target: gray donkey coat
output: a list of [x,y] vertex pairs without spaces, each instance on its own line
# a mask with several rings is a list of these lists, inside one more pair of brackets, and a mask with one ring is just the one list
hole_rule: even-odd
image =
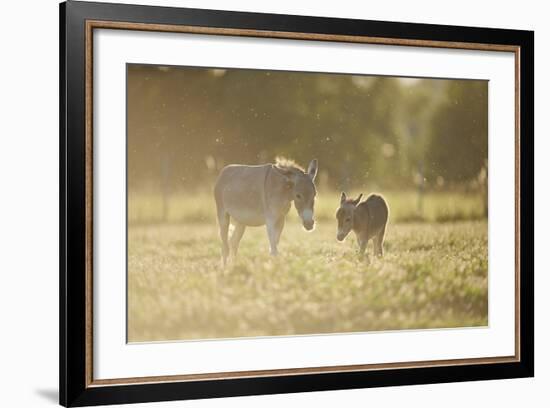
[[[306,230],[312,230],[314,226],[313,210],[316,192],[314,181],[317,171],[317,160],[312,160],[306,172],[291,162],[282,162],[275,164],[253,165],[227,165],[220,173],[214,189],[220,236],[222,243],[222,258],[225,266],[230,251],[235,257],[241,239],[247,226],[257,226],[266,225],[270,246],[271,255],[277,255],[277,247],[284,224],[285,218],[293,202]],[[230,240],[228,240],[228,232],[230,223],[234,224],[234,230]]]

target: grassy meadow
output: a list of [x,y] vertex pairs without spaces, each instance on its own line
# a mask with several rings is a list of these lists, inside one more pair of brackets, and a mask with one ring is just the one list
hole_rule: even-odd
[[[390,207],[390,219],[387,231],[384,258],[359,259],[353,233],[342,243],[336,242],[336,222],[334,215],[338,201],[338,193],[320,191],[315,210],[316,230],[307,233],[301,226],[293,208],[289,214],[279,247],[280,255],[274,259],[269,254],[265,227],[247,228],[241,243],[238,258],[225,268],[221,268],[220,249],[213,198],[209,192],[188,195],[176,194],[163,200],[161,195],[131,192],[128,201],[128,341],[133,342],[368,331],[483,326],[488,324],[488,271],[487,226],[482,196],[475,194],[439,192],[425,194],[420,208],[416,191],[384,193]],[[372,242],[367,251],[372,255]]]

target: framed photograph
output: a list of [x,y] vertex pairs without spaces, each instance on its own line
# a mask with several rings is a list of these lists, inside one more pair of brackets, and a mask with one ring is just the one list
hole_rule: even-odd
[[65,407],[523,377],[534,376],[533,278],[534,32],[525,31],[68,1],[60,5],[60,402]]

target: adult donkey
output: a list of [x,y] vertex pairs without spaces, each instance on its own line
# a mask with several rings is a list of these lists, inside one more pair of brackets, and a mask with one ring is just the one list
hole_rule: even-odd
[[[270,246],[271,255],[278,255],[277,246],[284,226],[285,218],[293,202],[305,229],[309,231],[314,228],[314,220],[313,216],[316,191],[314,183],[318,167],[317,159],[311,161],[306,171],[292,161],[278,158],[275,164],[253,165],[227,165],[219,174],[214,190],[222,249],[223,264],[225,265],[230,251],[232,256],[236,255],[239,243],[247,226],[257,226],[266,225]],[[234,230],[228,242],[228,231],[230,223],[234,224]]]

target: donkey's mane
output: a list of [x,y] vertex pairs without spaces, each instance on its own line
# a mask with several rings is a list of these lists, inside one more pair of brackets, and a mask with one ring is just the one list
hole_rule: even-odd
[[276,157],[275,162],[276,167],[284,171],[297,172],[301,173],[305,173],[305,170],[293,160],[281,156],[277,156],[279,157]]

